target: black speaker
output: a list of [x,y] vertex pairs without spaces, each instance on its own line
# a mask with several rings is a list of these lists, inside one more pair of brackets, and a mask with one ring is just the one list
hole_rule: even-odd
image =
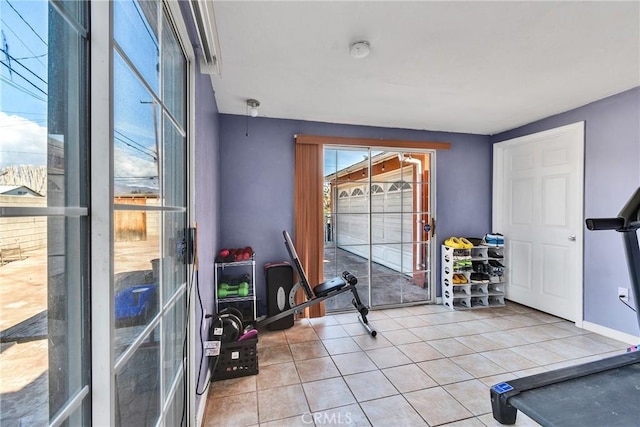
[[[290,308],[289,303],[289,296],[290,292],[293,287],[293,270],[290,264],[286,262],[269,263],[264,266],[267,290],[267,316],[270,317],[278,314]],[[294,315],[292,314],[267,325],[270,330],[280,330],[289,328],[294,325]]]

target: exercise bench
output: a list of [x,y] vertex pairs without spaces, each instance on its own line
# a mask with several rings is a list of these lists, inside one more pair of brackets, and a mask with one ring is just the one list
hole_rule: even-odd
[[[372,337],[376,337],[377,333],[371,326],[367,319],[368,309],[361,301],[356,288],[357,279],[354,275],[347,271],[343,272],[341,277],[336,277],[315,286],[311,288],[290,236],[286,230],[283,231],[284,243],[300,281],[294,285],[289,295],[289,304],[290,308],[275,315],[262,320],[258,322],[257,326],[261,327],[293,314],[299,314],[303,309],[317,304],[325,300],[336,296],[345,292],[351,292],[353,296],[352,304],[359,313],[358,319]],[[295,300],[295,296],[300,287],[304,291],[307,301],[303,303],[296,305]]]

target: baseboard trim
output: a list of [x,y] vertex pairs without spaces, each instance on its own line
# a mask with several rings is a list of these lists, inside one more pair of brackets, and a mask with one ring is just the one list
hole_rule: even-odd
[[637,345],[640,341],[640,337],[639,337],[619,331],[586,321],[583,321],[582,324],[583,329],[620,341],[625,342],[631,345]]
[[[209,393],[204,393],[200,398],[197,410],[196,419],[196,426],[201,427],[204,420],[203,420],[206,407],[207,399],[207,394]],[[211,376],[210,370],[207,368],[207,375],[204,384],[210,384]]]

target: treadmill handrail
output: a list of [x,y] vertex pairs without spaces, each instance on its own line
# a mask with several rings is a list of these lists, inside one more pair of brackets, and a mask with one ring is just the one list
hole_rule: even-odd
[[638,188],[624,206],[616,218],[594,218],[586,219],[586,225],[589,230],[614,230],[622,232],[636,230],[640,228],[640,188]]
[[640,326],[640,248],[637,230],[640,229],[640,188],[638,188],[621,210],[617,218],[594,218],[585,220],[588,230],[615,230],[622,233],[633,294],[637,319]]
[[634,223],[640,223],[640,186],[619,213],[618,217],[624,219],[624,228],[632,229]]

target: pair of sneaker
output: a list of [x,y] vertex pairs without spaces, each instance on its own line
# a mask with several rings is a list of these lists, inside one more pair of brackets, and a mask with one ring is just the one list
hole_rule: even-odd
[[485,245],[494,246],[503,246],[504,244],[504,236],[500,233],[489,233],[485,235],[483,240]]
[[473,248],[474,245],[467,239],[463,237],[450,237],[449,239],[445,240],[444,244],[449,247],[456,249],[469,249]]
[[490,281],[490,277],[487,273],[481,272],[474,272],[476,273],[471,273],[470,278],[471,282],[474,283],[489,283]]
[[498,261],[493,259],[488,261],[488,266],[490,266],[491,270],[490,274],[501,276],[504,274],[505,266]]
[[453,277],[453,284],[466,284],[469,282],[464,274],[454,274]]
[[495,249],[488,249],[488,257],[491,258],[497,258],[502,259],[503,257],[503,255]]
[[453,265],[454,269],[459,270],[466,270],[471,269],[472,265],[472,262],[470,257],[467,259],[463,259],[455,260]]

